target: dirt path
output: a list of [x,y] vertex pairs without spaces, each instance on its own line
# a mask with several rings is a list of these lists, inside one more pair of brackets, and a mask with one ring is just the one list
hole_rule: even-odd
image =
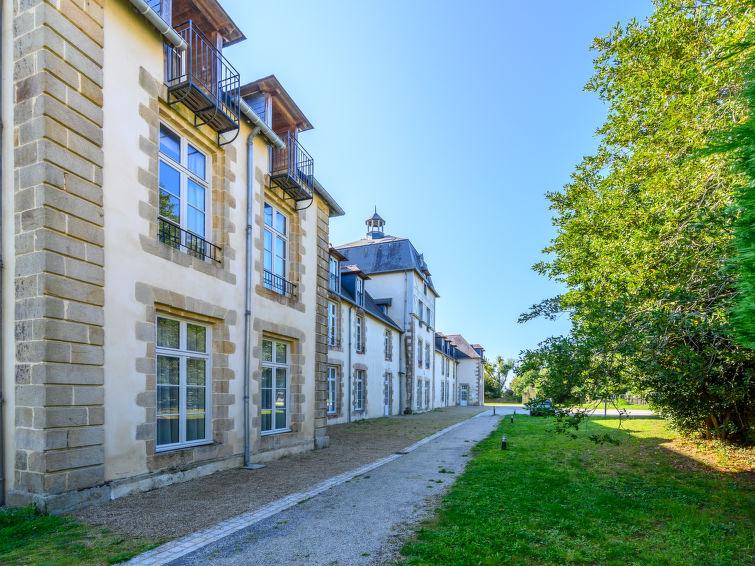
[[329,427],[330,445],[327,449],[309,452],[267,463],[265,468],[257,470],[229,470],[194,480],[124,497],[107,503],[89,507],[72,514],[84,522],[105,527],[125,535],[152,537],[168,540],[189,534],[245,512],[254,510],[270,502],[307,488],[340,473],[345,472],[386,456],[442,429],[482,412],[484,407],[453,407],[421,414],[373,419]]

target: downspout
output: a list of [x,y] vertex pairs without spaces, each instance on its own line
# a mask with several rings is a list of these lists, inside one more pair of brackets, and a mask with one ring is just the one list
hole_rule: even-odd
[[186,41],[175,31],[173,27],[162,18],[154,9],[149,6],[145,0],[130,0],[130,2],[138,12],[146,18],[173,46],[177,50],[182,52],[186,50],[187,46]]
[[[403,366],[401,363],[401,347],[400,350],[399,370],[404,366],[404,383],[399,392],[400,400],[401,414],[404,414],[406,401],[404,399],[406,391],[409,372],[405,361]],[[404,341],[404,349],[406,349],[406,343],[407,321],[408,316],[407,311],[407,295],[408,291],[407,284],[407,274],[404,270],[404,287],[405,291],[404,296],[403,315]]]
[[[0,229],[0,506],[4,505],[5,501],[4,497],[5,491],[4,468],[4,451],[5,447],[4,438],[3,414],[4,398],[3,393],[4,369],[3,342],[4,344],[3,323],[3,311],[2,307],[3,303],[3,278],[4,280],[3,245],[2,230]],[[2,160],[3,152],[0,150],[0,218],[1,220],[3,215],[2,180],[3,170],[2,166],[3,162]],[[0,118],[0,147],[2,147],[4,136],[4,121]],[[2,48],[0,47],[0,77],[2,74]],[[2,29],[0,26],[0,45],[1,47],[3,39]],[[2,107],[3,100],[1,89],[0,92],[0,110]],[[0,219],[0,226],[2,226],[2,222]]]
[[244,342],[244,369],[243,373],[244,385],[243,401],[244,419],[244,468],[251,468],[250,433],[250,390],[251,368],[251,302],[252,280],[252,239],[253,217],[253,180],[254,176],[253,157],[253,140],[261,129],[256,126],[249,135],[247,143],[247,201],[246,252],[245,281]]
[[352,307],[349,305],[348,330],[348,358],[347,381],[348,385],[347,402],[347,408],[348,422],[351,422],[352,388],[352,331],[351,320],[352,322]]

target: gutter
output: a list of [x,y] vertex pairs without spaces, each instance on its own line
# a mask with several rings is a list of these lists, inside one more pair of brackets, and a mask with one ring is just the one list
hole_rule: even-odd
[[314,187],[316,191],[321,197],[328,205],[331,212],[328,217],[335,217],[344,216],[345,212],[335,200],[325,189],[315,177],[314,182]]
[[251,368],[251,307],[252,271],[253,189],[254,168],[253,163],[253,143],[255,136],[259,133],[260,127],[255,127],[249,135],[247,143],[247,206],[245,288],[244,333],[243,407],[244,433],[244,468],[253,469],[260,466],[253,466],[251,462],[250,437],[250,390]]
[[151,7],[147,4],[145,0],[129,0],[136,10],[150,22],[177,50],[182,52],[186,50],[187,46],[186,41],[175,31],[173,27],[169,24]]
[[249,106],[240,96],[237,99],[241,113],[252,123],[255,128],[259,128],[259,132],[266,137],[270,144],[280,149],[285,149],[285,143],[280,138]]

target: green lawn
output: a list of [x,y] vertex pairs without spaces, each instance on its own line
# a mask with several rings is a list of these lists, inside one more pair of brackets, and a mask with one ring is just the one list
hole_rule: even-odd
[[138,554],[156,546],[159,541],[123,537],[102,529],[83,525],[71,518],[35,513],[31,508],[17,509],[0,508],[0,564],[7,565],[37,564],[54,565],[109,564],[125,561]]
[[[617,409],[636,410],[650,410],[649,405],[631,404],[620,398],[615,405],[610,402],[606,405],[608,409]],[[604,409],[604,403],[601,401],[592,401],[592,402],[575,405],[573,407],[579,407],[600,410]]]
[[[624,421],[623,429],[617,430],[618,419],[594,419],[573,439],[545,431],[552,426],[550,419],[519,416],[513,425],[503,419],[498,430],[474,449],[468,468],[444,499],[438,513],[402,551],[409,564],[450,565],[539,564],[680,565],[755,565],[755,478],[751,451],[747,451],[736,472],[722,472],[696,460],[712,461],[692,451],[694,458],[683,454],[691,443],[672,442],[676,437],[659,418],[635,418]],[[609,434],[620,444],[594,444],[587,436]],[[508,435],[508,450],[500,450],[500,434]]]
[[522,406],[522,403],[518,403],[512,402],[513,403],[503,402],[499,402],[485,401],[485,406]]

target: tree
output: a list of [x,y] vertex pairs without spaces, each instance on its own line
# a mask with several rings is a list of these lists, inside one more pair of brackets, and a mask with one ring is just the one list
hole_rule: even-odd
[[535,266],[536,271],[566,285],[566,293],[532,307],[520,320],[568,312],[573,326],[568,336],[548,339],[535,350],[524,352],[517,369],[518,376],[548,368],[547,378],[538,385],[545,395],[562,404],[614,394],[628,388],[645,394],[650,403],[682,431],[745,439],[755,426],[755,355],[733,339],[729,311],[737,292],[730,264],[734,220],[732,205],[743,178],[732,170],[730,155],[701,153],[713,132],[724,130],[743,119],[746,111],[738,95],[742,85],[741,57],[721,58],[726,47],[742,41],[755,21],[752,7],[747,1],[656,0],[655,12],[643,25],[633,20],[624,27],[617,25],[606,37],[595,39],[595,74],[586,86],[608,105],[608,118],[598,131],[600,142],[596,154],[584,158],[563,190],[548,194],[558,234],[545,251],[550,257]]
[[511,371],[515,363],[513,359],[504,360],[499,354],[493,363],[485,361],[484,365],[485,396],[488,398],[498,398],[502,397],[505,387],[509,372]]

